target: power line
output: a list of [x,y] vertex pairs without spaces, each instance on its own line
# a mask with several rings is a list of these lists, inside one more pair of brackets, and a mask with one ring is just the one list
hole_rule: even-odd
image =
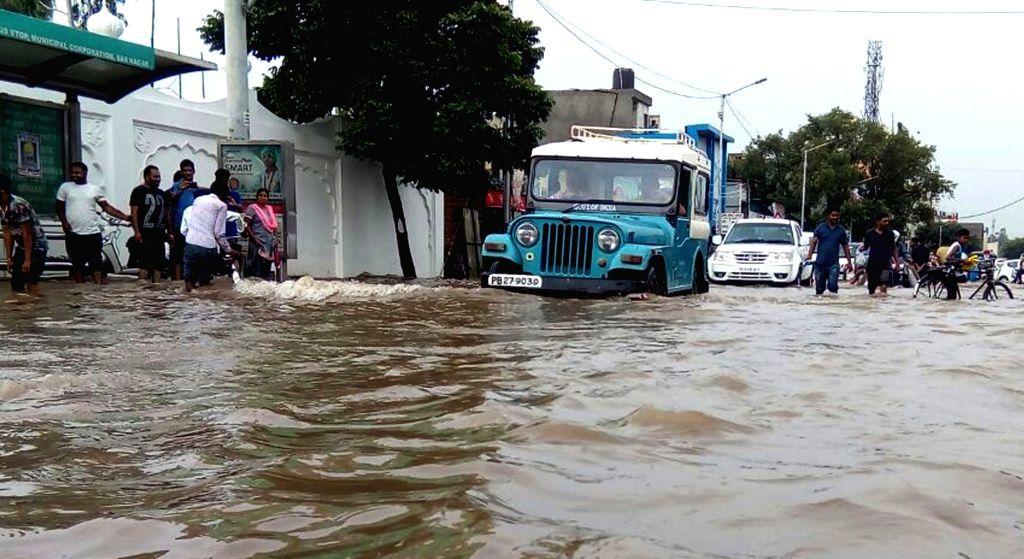
[[1024,174],[1024,169],[994,168],[951,168],[947,167],[942,170],[955,172],[988,173],[1001,173]]
[[[736,108],[731,99],[726,98],[726,103],[729,107],[731,112],[735,116],[749,136],[754,140],[755,136],[751,135],[747,127],[752,128],[758,137],[761,136],[760,131]],[[746,123],[746,127],[742,125]]]
[[991,214],[1002,210],[1024,201],[1024,196],[1009,203],[994,209],[987,211],[979,213],[964,216],[960,216],[960,220],[972,218],[979,217]]
[[[537,4],[557,23],[573,36],[574,38],[603,59],[615,66],[619,68],[620,64],[583,39],[574,29],[559,16],[554,13],[542,0],[536,0]],[[665,93],[689,99],[700,100],[705,100],[718,98],[718,95],[706,96],[697,96],[683,93],[665,88],[645,80],[639,77],[635,77],[636,81],[647,85]]]
[[[722,94],[719,92],[699,87],[676,79],[651,68],[621,52],[613,48],[578,25],[570,23],[578,32],[587,37],[599,45],[634,65],[664,79],[691,89],[716,96]],[[550,14],[556,14],[563,20],[567,19],[548,7],[541,5]],[[538,4],[543,4],[542,0],[538,0]]]
[[683,0],[638,0],[645,2],[692,7],[715,8],[760,11],[798,13],[839,14],[884,15],[1017,15],[1024,14],[1024,10],[886,10],[813,8],[774,6],[759,6],[735,4],[724,4]]
[[725,100],[726,104],[735,118],[737,122],[752,141],[755,137],[749,130],[737,113],[735,109],[729,101],[727,97]]

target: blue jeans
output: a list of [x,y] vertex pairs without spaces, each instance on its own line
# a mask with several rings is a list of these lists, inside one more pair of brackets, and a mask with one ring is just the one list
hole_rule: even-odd
[[184,277],[185,281],[194,285],[209,285],[212,281],[214,272],[217,268],[220,256],[218,250],[203,247],[186,243],[183,254],[184,268]]
[[823,294],[827,286],[828,291],[832,293],[838,293],[838,279],[840,267],[838,263],[830,265],[819,264],[815,263],[814,268],[815,290],[818,295]]

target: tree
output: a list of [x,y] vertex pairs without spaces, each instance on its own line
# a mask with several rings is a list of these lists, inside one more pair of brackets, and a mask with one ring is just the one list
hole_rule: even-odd
[[999,256],[1012,259],[1020,258],[1021,254],[1024,253],[1024,238],[1016,238],[1012,239],[1009,239],[1000,244],[999,252]]
[[807,182],[807,228],[821,220],[827,207],[834,205],[842,209],[844,223],[852,222],[854,236],[859,237],[873,225],[873,215],[881,210],[890,212],[898,229],[905,231],[919,224],[934,222],[933,206],[940,196],[951,193],[956,185],[941,175],[934,162],[935,148],[921,143],[904,131],[892,133],[879,124],[864,120],[837,108],[826,114],[808,117],[808,123],[785,137],[781,132],[753,140],[737,165],[736,173],[751,185],[753,197],[782,203],[791,217],[800,214],[803,155],[802,149],[832,142],[808,154]]
[[84,29],[90,16],[100,11],[104,6],[112,13],[124,21],[124,17],[117,13],[117,4],[123,4],[126,0],[73,0],[69,2],[56,0],[0,0],[0,9],[6,10],[41,19],[51,19],[54,8],[62,10],[66,7],[70,8],[72,22],[75,27]]
[[[920,238],[925,245],[931,247],[950,246],[957,238],[956,233],[962,227],[956,222],[944,222],[934,221],[920,226],[915,230],[914,235]],[[976,239],[972,238],[967,248],[968,252],[981,249],[983,239]]]
[[125,3],[125,0],[72,0],[70,4],[72,25],[79,28],[85,29],[89,17],[106,7],[111,13],[123,21],[125,21],[125,17],[117,12],[117,5]]
[[51,9],[44,3],[37,0],[0,0],[0,9],[6,10],[41,19],[50,19],[51,15]]
[[[398,187],[399,183],[462,195],[481,195],[488,182],[487,163],[495,170],[522,167],[542,133],[540,126],[550,112],[551,100],[532,78],[543,54],[533,24],[514,18],[509,9],[492,0],[400,1],[381,3],[368,10],[362,3],[307,0],[253,0],[248,3],[249,48],[257,58],[281,61],[258,90],[259,99],[275,113],[300,123],[334,113],[344,118],[338,148],[359,159],[379,162],[392,213],[403,276],[416,277]],[[213,13],[200,30],[208,45],[223,52],[223,14]]]

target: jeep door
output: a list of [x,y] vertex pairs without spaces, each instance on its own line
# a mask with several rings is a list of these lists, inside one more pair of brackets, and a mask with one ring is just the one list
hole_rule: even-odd
[[697,243],[692,237],[692,230],[695,219],[699,219],[700,214],[707,211],[700,201],[705,198],[699,195],[697,173],[693,168],[683,165],[680,169],[678,185],[675,227],[675,237],[670,251],[666,256],[666,263],[668,270],[668,286],[670,290],[685,288],[692,285],[692,265]]

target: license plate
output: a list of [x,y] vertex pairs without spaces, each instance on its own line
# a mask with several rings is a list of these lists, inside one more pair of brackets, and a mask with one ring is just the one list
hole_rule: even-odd
[[750,272],[755,273],[760,271],[758,268],[754,267],[741,267],[738,269],[742,272]]
[[488,276],[488,285],[494,287],[538,288],[542,287],[542,278],[538,276],[514,274],[492,274]]

